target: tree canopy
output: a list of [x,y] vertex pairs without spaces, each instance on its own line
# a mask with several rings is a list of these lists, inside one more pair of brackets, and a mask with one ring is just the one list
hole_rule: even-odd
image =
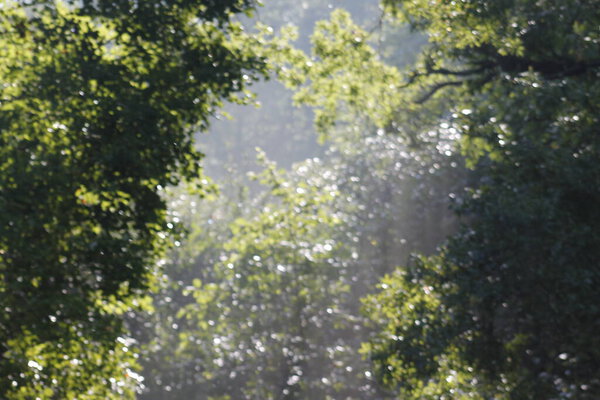
[[598,22],[600,17],[592,2],[477,1],[439,2],[439,8],[424,7],[424,2],[387,2],[395,14],[428,33],[431,43],[417,67],[406,76],[410,85],[423,87],[423,101],[432,96],[444,96],[445,87],[457,88],[453,119],[462,134],[461,147],[479,178],[456,211],[469,222],[435,257],[417,259],[412,265],[383,281],[381,294],[370,299],[368,308],[389,324],[380,337],[368,348],[378,365],[380,378],[399,389],[405,398],[437,398],[441,396],[472,398],[595,398],[599,394],[597,336],[599,316],[597,287],[599,277],[598,250],[598,141],[595,132],[598,122]]
[[[597,176],[598,142],[594,130],[598,122],[598,14],[592,2],[476,1],[448,2],[392,1],[384,2],[388,15],[427,35],[429,40],[416,64],[402,73],[382,62],[365,41],[364,33],[343,13],[334,13],[331,22],[318,25],[312,58],[292,57],[292,70],[283,69],[283,76],[292,86],[302,87],[297,99],[318,107],[318,126],[325,129],[346,120],[347,110],[357,110],[385,130],[416,138],[415,132],[431,131],[435,135],[452,130],[460,139],[456,143],[473,172],[465,193],[450,193],[465,227],[432,257],[419,257],[382,282],[380,294],[367,299],[367,312],[387,327],[363,350],[373,358],[379,379],[405,398],[460,396],[467,398],[553,398],[564,396],[595,398],[598,392],[597,320],[598,247],[597,222]],[[427,118],[407,120],[407,116],[422,113]]]
[[186,179],[201,183],[200,153],[193,147],[193,131],[205,128],[223,99],[245,102],[244,87],[266,71],[264,62],[252,49],[256,43],[231,17],[236,13],[251,12],[252,1],[173,1],[151,2],[125,1],[4,1],[0,6],[0,304],[3,311],[0,320],[0,376],[0,397],[8,399],[44,398],[131,398],[140,378],[132,370],[135,363],[122,327],[122,313],[145,304],[146,290],[153,285],[153,266],[168,244],[167,238],[178,230],[167,219],[162,189]]
[[[594,399],[600,397],[600,321],[599,144],[597,132],[600,105],[600,13],[592,0],[382,0],[379,21],[368,21],[375,3],[349,2],[349,11],[333,10],[329,19],[315,23],[310,42],[304,33],[330,5],[311,0],[293,6],[286,0],[265,9],[266,22],[280,26],[299,8],[301,40],[294,47],[295,28],[283,26],[279,32],[248,20],[256,5],[250,0],[81,1],[0,0],[0,310],[0,397],[10,400],[47,399],[195,398],[204,400],[248,398],[495,399]],[[302,111],[293,111],[281,86],[267,102],[269,118],[244,118],[220,130],[214,151],[223,170],[243,170],[255,144],[266,144],[286,166],[293,164],[296,142],[319,153],[283,171],[259,152],[262,172],[253,175],[264,188],[237,175],[216,174],[224,190],[217,195],[202,169],[194,133],[207,130],[225,101],[243,106],[255,100],[246,88],[262,77],[274,77],[291,89]],[[322,144],[317,148],[305,123],[312,111]],[[196,194],[172,197],[171,188],[190,183]],[[277,131],[292,136],[284,143],[276,141]]]

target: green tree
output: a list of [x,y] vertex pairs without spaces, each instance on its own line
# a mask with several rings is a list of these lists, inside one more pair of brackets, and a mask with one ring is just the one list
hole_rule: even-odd
[[265,64],[253,49],[258,42],[245,34],[239,24],[230,20],[235,13],[251,12],[251,0],[138,2],[134,1],[4,1],[0,4],[0,305],[2,312],[0,319],[0,397],[8,399],[51,398],[107,399],[131,398],[141,379],[135,372],[135,356],[121,320],[124,313],[148,303],[146,292],[154,285],[153,266],[167,245],[167,237],[178,230],[167,218],[165,201],[161,193],[165,187],[201,177],[200,154],[194,147],[192,134],[197,128],[204,129],[223,98],[243,103],[249,96],[236,94],[265,71]]
[[345,374],[354,379],[358,371],[334,367],[334,353],[343,354],[349,350],[341,346],[341,334],[349,325],[337,304],[341,292],[348,290],[342,279],[338,279],[341,272],[338,259],[339,245],[332,240],[332,227],[338,223],[338,217],[326,207],[336,190],[328,181],[312,182],[300,176],[294,182],[270,162],[258,178],[270,188],[263,197],[246,204],[243,211],[231,222],[221,242],[209,247],[197,247],[200,243],[193,241],[187,245],[193,258],[187,257],[181,251],[178,264],[186,266],[190,261],[201,267],[182,292],[194,300],[180,310],[175,321],[179,332],[174,363],[182,376],[175,378],[173,386],[163,383],[164,390],[198,399],[219,398],[226,395],[232,398],[319,398],[355,389],[346,384]]
[[596,133],[600,88],[598,84],[600,36],[597,27],[600,15],[592,1],[487,1],[437,2],[437,7],[428,7],[425,1],[388,1],[389,11],[429,34],[430,42],[419,63],[407,76],[407,83],[420,91],[420,102],[439,96],[450,96],[455,102],[451,123],[460,128],[461,146],[478,178],[456,209],[467,225],[436,257],[418,259],[382,282],[380,294],[369,299],[367,308],[378,321],[388,324],[366,350],[376,362],[380,379],[400,391],[402,398],[564,398],[593,399],[600,394],[598,324],[600,313],[597,285],[600,279],[598,222],[599,145]]
[[[419,133],[420,149],[410,145],[405,138],[384,133],[392,117],[374,113],[367,116],[361,104],[371,100],[373,91],[383,93],[375,98],[393,102],[382,94],[396,92],[386,82],[360,85],[360,92],[350,107],[342,102],[351,98],[343,92],[351,74],[324,87],[318,84],[327,80],[325,72],[309,90],[323,90],[312,98],[327,99],[326,93],[340,90],[339,109],[330,113],[335,123],[323,127],[329,149],[319,158],[312,158],[297,164],[286,174],[270,166],[263,176],[267,191],[238,190],[239,181],[224,182],[221,197],[200,203],[194,198],[175,199],[174,206],[182,220],[190,222],[193,234],[170,254],[166,269],[170,281],[155,302],[156,311],[135,323],[148,328],[142,340],[149,341],[144,359],[145,375],[152,378],[144,399],[191,398],[195,399],[248,398],[389,398],[394,394],[383,389],[373,380],[369,360],[363,360],[357,351],[372,331],[360,310],[360,297],[371,292],[380,277],[408,259],[411,251],[432,252],[445,235],[455,230],[456,221],[448,210],[450,192],[457,192],[465,184],[460,155],[451,150],[456,130],[447,124],[432,132]],[[400,75],[394,67],[386,67],[390,74],[377,74],[382,64],[371,45],[350,46],[358,35],[366,40],[370,36],[338,10],[335,22],[318,24],[321,34],[312,39],[343,60],[343,52],[355,50],[352,74],[365,73],[372,81]],[[313,77],[325,70],[340,72],[352,63],[328,60],[324,52],[311,59],[278,40],[275,54],[296,62],[289,67],[303,69],[309,61],[313,68],[300,74],[286,73],[287,77]],[[252,137],[275,142],[274,127],[253,124],[244,127]],[[312,255],[313,249],[329,249],[323,254]]]
[[[408,149],[402,139],[394,136],[366,134],[359,142],[340,143],[319,159],[310,159],[298,164],[289,172],[273,172],[265,182],[271,188],[255,197],[224,186],[221,197],[195,204],[196,200],[183,198],[174,202],[179,218],[192,224],[192,235],[170,255],[166,268],[171,284],[157,296],[155,312],[136,324],[152,327],[141,338],[149,343],[144,357],[145,375],[152,378],[145,399],[180,397],[199,399],[229,395],[234,398],[256,395],[265,398],[277,398],[285,388],[288,398],[324,397],[339,398],[388,398],[373,380],[369,363],[358,354],[360,343],[367,340],[372,329],[360,312],[360,297],[371,292],[381,276],[408,259],[411,251],[432,252],[445,235],[454,230],[455,222],[448,210],[448,192],[460,189],[463,173],[457,162],[458,155],[448,156],[434,147],[430,153]],[[324,243],[331,245],[331,251],[305,266],[310,249],[323,247]],[[332,191],[336,195],[322,197],[309,208],[306,200]],[[335,215],[335,224],[325,218],[320,215]],[[311,321],[298,331],[298,324],[305,320]],[[234,263],[230,261],[235,254],[241,258]]]
[[[259,168],[256,164],[255,147],[263,149],[270,159],[276,162],[280,167],[289,168],[292,164],[314,156],[320,156],[327,147],[323,142],[319,144],[312,125],[313,109],[307,106],[298,107],[292,102],[293,91],[286,89],[282,82],[276,79],[272,79],[253,86],[253,91],[256,95],[257,108],[234,105],[226,105],[225,110],[231,118],[222,118],[211,125],[207,135],[203,134],[200,142],[202,151],[209,155],[204,161],[205,170],[218,184],[232,177],[242,176],[245,172]],[[316,22],[328,16],[334,8],[340,7],[349,11],[366,24],[374,25],[379,12],[377,3],[357,0],[333,0],[328,3],[316,0],[310,0],[299,2],[288,0],[266,0],[258,11],[257,18],[245,22],[246,29],[257,32],[257,25],[265,25],[276,31],[291,26],[296,27],[297,35],[294,45],[304,51],[310,51],[310,38]]]
[[[598,143],[593,131],[598,122],[598,13],[593,2],[475,1],[450,2],[404,1],[386,1],[387,13],[428,34],[429,40],[414,68],[401,72],[383,63],[366,43],[365,34],[341,11],[317,27],[312,58],[290,51],[292,68],[281,72],[292,86],[302,86],[298,100],[317,106],[318,126],[326,132],[339,122],[338,115],[349,115],[348,126],[356,124],[351,111],[368,116],[377,127],[419,140],[419,133],[451,131],[461,137],[460,148],[474,172],[466,195],[456,197],[456,210],[467,226],[435,257],[418,259],[383,282],[381,295],[369,299],[368,313],[387,326],[365,351],[376,361],[378,377],[406,398],[472,397],[539,398],[573,397],[594,398],[598,396],[597,307],[598,258],[597,211]],[[417,113],[425,118],[409,118]]]

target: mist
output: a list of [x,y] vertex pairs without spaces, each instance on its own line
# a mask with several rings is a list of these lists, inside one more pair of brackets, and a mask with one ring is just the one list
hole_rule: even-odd
[[[135,324],[146,349],[143,359],[145,386],[142,399],[334,399],[387,399],[395,395],[377,383],[368,355],[359,350],[379,326],[362,312],[362,298],[375,291],[381,278],[399,266],[410,264],[412,253],[431,254],[459,226],[448,194],[460,192],[466,176],[460,155],[447,153],[454,139],[451,135],[421,138],[426,145],[416,146],[392,132],[385,132],[360,116],[330,132],[326,140],[319,140],[314,123],[314,109],[294,102],[294,92],[274,78],[254,85],[256,106],[225,105],[223,114],[212,121],[210,130],[197,136],[198,145],[205,156],[202,166],[219,190],[200,200],[177,190],[172,196],[171,211],[192,233],[165,260],[163,289],[154,297],[155,313],[138,316]],[[383,24],[378,6],[360,1],[294,2],[271,1],[258,11],[258,19],[276,30],[289,23],[300,29],[296,46],[306,52],[311,52],[310,36],[318,20],[328,19],[334,8],[345,8],[360,23],[380,33],[376,41],[381,57],[400,66],[410,64],[424,42],[423,37],[402,27]],[[405,45],[395,43],[400,37]]]

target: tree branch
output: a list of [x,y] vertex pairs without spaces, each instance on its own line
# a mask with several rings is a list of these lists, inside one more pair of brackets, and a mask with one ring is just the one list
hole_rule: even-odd
[[458,86],[462,85],[465,81],[448,81],[446,82],[442,82],[432,86],[428,92],[426,93],[421,97],[414,102],[417,104],[422,104],[428,100],[436,93],[441,89],[446,87],[449,86]]

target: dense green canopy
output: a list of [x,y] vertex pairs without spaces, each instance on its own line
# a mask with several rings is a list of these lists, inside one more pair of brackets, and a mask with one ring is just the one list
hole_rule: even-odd
[[420,64],[408,76],[408,83],[422,87],[422,102],[433,96],[442,96],[449,85],[458,89],[452,122],[462,134],[462,148],[479,178],[457,209],[467,223],[461,234],[453,237],[437,257],[416,260],[412,266],[384,280],[381,294],[370,299],[368,308],[387,321],[387,328],[370,348],[383,380],[400,390],[406,398],[462,397],[467,398],[596,398],[600,392],[598,340],[600,313],[597,286],[600,280],[598,231],[600,187],[598,124],[600,92],[599,79],[600,15],[593,1],[487,1],[437,2],[437,8],[425,7],[426,1],[387,2],[398,15],[429,34],[431,43]]
[[[600,113],[600,13],[592,0],[382,0],[380,21],[366,22],[371,5],[355,2],[349,5],[369,27],[353,21],[350,12],[338,10],[314,26],[309,52],[291,46],[294,28],[243,27],[255,4],[250,0],[80,1],[0,0],[0,377],[0,399],[79,399],[168,398],[226,399],[230,398],[591,399],[600,397],[600,265],[600,144],[597,133]],[[262,191],[238,176],[228,181],[220,198],[180,197],[168,212],[166,188],[189,182],[204,196],[207,187],[193,133],[205,130],[225,100],[244,105],[254,98],[245,87],[271,72],[295,92],[295,103],[312,108],[322,141],[321,158],[306,159],[285,173],[263,158]],[[310,113],[292,111],[280,86],[269,118],[238,122],[213,163],[241,163],[259,142],[280,150],[279,159],[289,160]],[[302,2],[302,32],[313,28],[314,14],[331,7],[309,0]],[[266,9],[266,19],[289,19],[294,8],[283,2]],[[259,121],[278,121],[280,114],[302,116],[277,126],[262,126]],[[277,131],[291,136],[283,146],[274,139]],[[182,222],[190,225],[186,242]]]
[[0,278],[0,354],[0,397],[8,399],[51,398],[122,398],[132,396],[136,374],[127,372],[135,363],[122,335],[121,314],[145,301],[139,297],[152,285],[152,268],[167,244],[166,238],[174,231],[173,224],[167,221],[165,200],[161,196],[162,187],[201,178],[200,154],[193,146],[192,132],[206,127],[209,116],[215,113],[223,98],[235,99],[244,86],[264,70],[264,63],[252,50],[253,43],[239,24],[230,22],[233,13],[251,11],[251,1],[7,1],[0,3]]

